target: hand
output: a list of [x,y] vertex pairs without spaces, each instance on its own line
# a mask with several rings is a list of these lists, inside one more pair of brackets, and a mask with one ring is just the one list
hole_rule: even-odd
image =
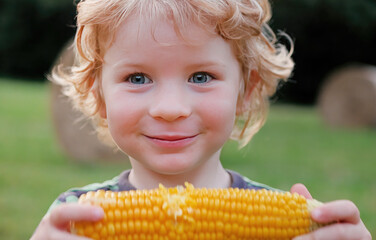
[[62,204],[57,207],[44,217],[37,228],[30,240],[46,240],[50,239],[59,240],[88,240],[88,238],[82,237],[77,236],[70,233],[69,230],[70,221],[97,221],[102,219],[104,215],[102,208],[89,205],[80,205],[76,203],[70,203],[68,204]]
[[[336,223],[318,229],[311,233],[294,238],[294,240],[322,240],[326,239],[335,240],[355,239],[360,240],[371,240],[372,238],[362,221],[361,222],[359,211],[353,202],[346,200],[339,200],[327,203],[326,203],[312,211],[311,215],[312,219],[320,223],[330,223],[334,222]],[[296,184],[289,190],[293,193],[297,193],[302,195],[309,199],[313,199],[306,187],[301,184]]]

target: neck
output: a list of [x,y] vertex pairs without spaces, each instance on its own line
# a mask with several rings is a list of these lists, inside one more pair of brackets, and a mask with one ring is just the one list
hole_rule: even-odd
[[223,167],[219,160],[219,156],[220,152],[218,152],[212,158],[200,165],[195,167],[195,168],[185,172],[176,174],[165,174],[156,172],[150,169],[146,168],[135,159],[130,158],[132,166],[131,172],[129,176],[129,180],[132,185],[138,189],[151,189],[158,188],[159,184],[162,184],[166,187],[174,187],[179,185],[184,186],[184,182],[188,182],[199,188],[227,188],[231,186],[231,178],[229,174]]

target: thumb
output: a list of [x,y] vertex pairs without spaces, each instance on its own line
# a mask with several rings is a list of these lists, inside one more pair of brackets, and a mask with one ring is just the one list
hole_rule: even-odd
[[55,226],[59,228],[64,229],[69,225],[70,221],[97,221],[103,218],[104,214],[103,210],[99,207],[94,206],[87,204],[69,203],[65,203],[58,206],[52,210],[49,216],[51,223]]
[[293,193],[297,193],[303,196],[308,199],[312,199],[312,197],[308,190],[305,186],[306,185],[300,184],[302,183],[298,183],[296,184],[295,184],[291,187],[290,192]]

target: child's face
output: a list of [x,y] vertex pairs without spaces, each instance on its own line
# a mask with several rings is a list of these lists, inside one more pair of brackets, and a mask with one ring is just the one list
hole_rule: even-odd
[[189,45],[176,34],[172,25],[163,21],[159,21],[154,32],[151,27],[151,23],[145,22],[141,25],[137,17],[133,16],[119,28],[114,43],[105,54],[102,72],[102,87],[105,105],[101,111],[101,115],[107,118],[110,132],[117,145],[130,156],[131,162],[135,165],[162,174],[179,174],[202,167],[202,164],[219,164],[219,154],[222,147],[229,137],[234,124],[238,94],[240,89],[241,81],[241,70],[230,45],[219,36],[209,34],[204,30],[193,24],[188,28],[189,38],[195,42]]

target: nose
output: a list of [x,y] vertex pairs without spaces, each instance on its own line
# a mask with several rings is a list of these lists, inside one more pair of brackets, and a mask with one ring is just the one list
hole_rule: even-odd
[[191,105],[190,103],[192,99],[190,100],[189,96],[185,93],[184,89],[179,88],[172,85],[167,85],[155,91],[154,98],[149,108],[149,113],[153,118],[160,119],[170,122],[186,118],[191,115]]

